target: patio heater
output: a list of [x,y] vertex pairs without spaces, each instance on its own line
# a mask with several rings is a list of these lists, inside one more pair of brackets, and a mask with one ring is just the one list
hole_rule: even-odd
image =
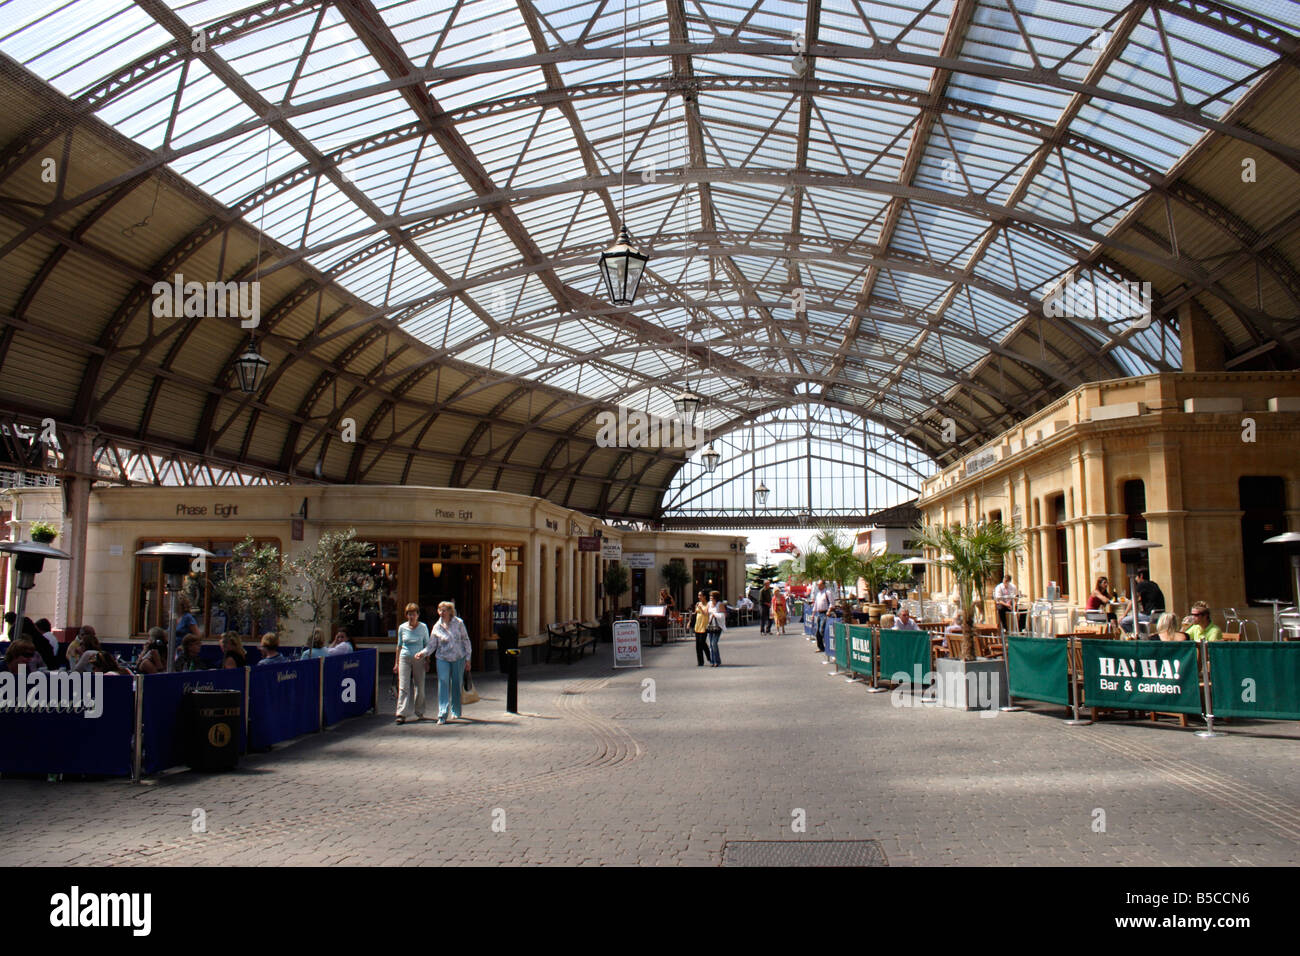
[[174,669],[176,616],[175,610],[177,593],[183,590],[185,576],[192,571],[198,572],[206,568],[205,559],[215,557],[212,553],[187,543],[169,542],[138,550],[135,555],[160,557],[169,601],[169,619],[167,661],[167,673]]
[[[1290,564],[1292,572],[1292,592],[1291,599],[1293,608],[1300,609],[1300,549],[1292,548],[1290,556]],[[1300,545],[1300,532],[1290,531],[1265,539],[1263,543],[1269,544]],[[1280,637],[1281,622],[1279,615],[1279,605],[1286,602],[1279,600],[1274,600],[1267,602],[1273,604],[1273,639],[1277,641]]]
[[1137,569],[1137,557],[1134,552],[1162,547],[1163,545],[1143,539],[1129,538],[1115,540],[1093,550],[1097,552],[1112,551],[1130,552],[1130,560],[1125,563],[1130,583],[1130,591],[1131,611],[1133,623],[1133,638],[1137,640],[1139,631],[1138,608],[1136,597],[1136,584],[1135,577]]
[[14,555],[18,594],[15,611],[17,616],[13,633],[15,639],[20,636],[25,613],[27,593],[35,584],[35,576],[42,571],[45,559],[70,560],[69,554],[44,543],[29,541],[0,541],[0,550]]

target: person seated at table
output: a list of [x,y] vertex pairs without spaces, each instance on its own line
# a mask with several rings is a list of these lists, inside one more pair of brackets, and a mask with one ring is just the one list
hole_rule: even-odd
[[1193,603],[1189,619],[1195,622],[1186,628],[1186,634],[1188,639],[1196,641],[1217,641],[1222,639],[1222,630],[1212,621],[1208,605],[1203,600]]
[[888,612],[880,614],[880,629],[896,629],[896,616]]
[[125,676],[132,676],[131,671],[121,664],[111,652],[101,649],[96,656],[91,668],[91,672]]
[[901,630],[918,630],[920,627],[919,622],[912,616],[907,608],[903,607],[898,612],[894,619],[894,628]]
[[49,620],[45,618],[40,618],[35,621],[35,630],[42,635],[56,661],[56,667],[59,653],[59,643],[53,632],[52,626]]
[[755,606],[748,594],[744,594],[739,600],[736,605],[736,609],[740,610],[751,611]]
[[269,664],[279,664],[290,663],[289,658],[281,653],[278,635],[273,632],[268,632],[262,636],[260,646],[262,659],[258,662],[258,666]]
[[46,669],[42,660],[38,655],[36,645],[29,639],[20,637],[11,642],[5,654],[5,667],[11,673],[16,674],[20,665],[25,665],[28,672]]
[[223,654],[222,669],[237,669],[247,666],[247,657],[242,645],[242,641],[238,633],[234,631],[227,631],[222,636],[220,644]]
[[1117,620],[1115,612],[1110,610],[1110,606],[1115,600],[1115,595],[1110,589],[1107,577],[1103,575],[1097,579],[1095,586],[1088,599],[1086,607],[1088,611],[1105,611],[1108,621],[1113,622]]
[[200,655],[202,644],[202,640],[196,633],[187,633],[182,640],[181,646],[177,653],[174,670],[180,672],[213,669],[213,665],[202,659]]
[[1152,638],[1165,641],[1185,641],[1188,637],[1187,633],[1177,628],[1177,619],[1174,614],[1166,612],[1160,615],[1157,619]]
[[91,672],[101,652],[101,647],[93,627],[86,626],[81,629],[79,636],[82,650],[74,662],[71,656],[68,658],[74,672]]
[[336,634],[328,650],[329,656],[354,653],[354,647],[345,630],[340,629]]
[[148,631],[149,640],[146,649],[140,658],[137,666],[140,673],[148,675],[166,672],[167,635],[163,628],[155,626]]
[[[1141,623],[1150,623],[1152,614],[1166,609],[1165,597],[1157,584],[1149,580],[1147,570],[1140,569],[1135,572],[1135,587],[1138,606],[1137,620]],[[1132,609],[1129,609],[1119,623],[1121,628],[1131,633],[1133,629],[1133,618]]]
[[67,648],[66,659],[70,668],[78,663],[86,648],[82,638],[85,634],[93,638],[96,634],[95,629],[89,625],[84,625],[78,631]]
[[308,647],[302,654],[301,659],[310,659],[327,656],[328,652],[323,634],[320,629],[314,629],[310,638]]
[[1019,595],[1019,591],[1013,583],[1010,574],[1004,574],[1002,582],[994,588],[994,598],[1000,625],[1004,633],[1010,632],[1012,629],[1008,622],[1016,612]]
[[898,601],[896,593],[889,585],[885,585],[878,593],[876,603],[890,607],[892,609],[896,609]]

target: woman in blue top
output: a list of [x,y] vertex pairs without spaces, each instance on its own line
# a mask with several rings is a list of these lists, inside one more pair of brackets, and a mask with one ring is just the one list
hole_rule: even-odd
[[325,646],[325,642],[323,634],[320,629],[314,629],[309,640],[309,645],[302,655],[302,659],[310,659],[328,656],[328,650]]
[[398,627],[397,658],[393,667],[399,678],[396,723],[403,724],[412,712],[417,719],[423,719],[425,703],[425,680],[427,672],[427,652],[430,642],[429,630],[425,624],[419,620],[419,608],[414,602],[405,606],[407,621]]

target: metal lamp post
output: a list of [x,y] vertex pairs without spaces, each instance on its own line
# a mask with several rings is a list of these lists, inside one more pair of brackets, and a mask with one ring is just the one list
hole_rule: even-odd
[[[1148,550],[1164,546],[1158,543],[1154,543],[1144,539],[1126,538],[1113,541],[1094,549],[1095,552],[1114,551],[1127,551]],[[1137,561],[1126,562],[1130,583],[1131,612],[1133,621],[1133,638],[1137,640],[1139,627],[1138,614],[1138,607],[1136,599],[1136,581]]]
[[[1290,557],[1290,564],[1292,572],[1292,596],[1293,607],[1300,608],[1300,550],[1292,550]],[[1263,543],[1268,544],[1300,545],[1300,532],[1290,531],[1265,539]],[[1275,600],[1270,602],[1273,606],[1273,640],[1279,639],[1280,631],[1279,605],[1284,602]]]
[[14,637],[20,636],[25,613],[27,593],[35,584],[35,576],[42,571],[45,559],[70,560],[71,555],[41,542],[23,541],[0,542],[0,551],[14,554],[17,577],[16,586],[18,591]]
[[191,571],[200,572],[206,570],[206,559],[216,556],[209,551],[186,543],[167,542],[162,544],[138,550],[135,555],[160,557],[169,599],[168,651],[166,664],[168,673],[174,669],[176,616],[175,612],[176,594],[183,589],[185,576]]

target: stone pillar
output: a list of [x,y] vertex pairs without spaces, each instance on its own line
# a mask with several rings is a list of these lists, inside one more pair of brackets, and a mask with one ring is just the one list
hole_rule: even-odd
[[1166,598],[1167,610],[1186,609],[1195,598],[1189,595],[1187,576],[1185,518],[1187,513],[1183,508],[1181,462],[1181,452],[1177,439],[1172,435],[1152,436],[1149,457],[1149,479],[1146,483],[1148,536],[1152,542],[1159,543],[1163,547],[1148,551],[1150,578],[1158,584]]
[[[87,533],[89,516],[89,499],[93,478],[93,441],[91,435],[83,431],[65,431],[58,436],[64,452],[64,468],[73,475],[64,478],[62,483],[64,514],[62,540],[55,544],[71,556],[60,582],[60,592],[56,603],[63,608],[63,620],[54,622],[54,627],[67,627],[78,626],[84,623]],[[48,562],[57,565],[65,562]]]
[[1188,300],[1179,305],[1177,313],[1180,330],[1180,341],[1182,356],[1182,370],[1186,372],[1223,371],[1225,359],[1224,341],[1217,327],[1203,307],[1194,300]]
[[541,544],[538,553],[538,573],[537,577],[539,592],[540,633],[556,619],[552,606],[553,582],[553,559],[550,551],[545,544]]
[[540,563],[537,559],[538,546],[535,534],[530,536],[521,551],[524,566],[520,569],[522,594],[520,598],[521,604],[519,610],[519,632],[521,637],[541,632],[536,628],[541,616],[539,601],[540,597]]

